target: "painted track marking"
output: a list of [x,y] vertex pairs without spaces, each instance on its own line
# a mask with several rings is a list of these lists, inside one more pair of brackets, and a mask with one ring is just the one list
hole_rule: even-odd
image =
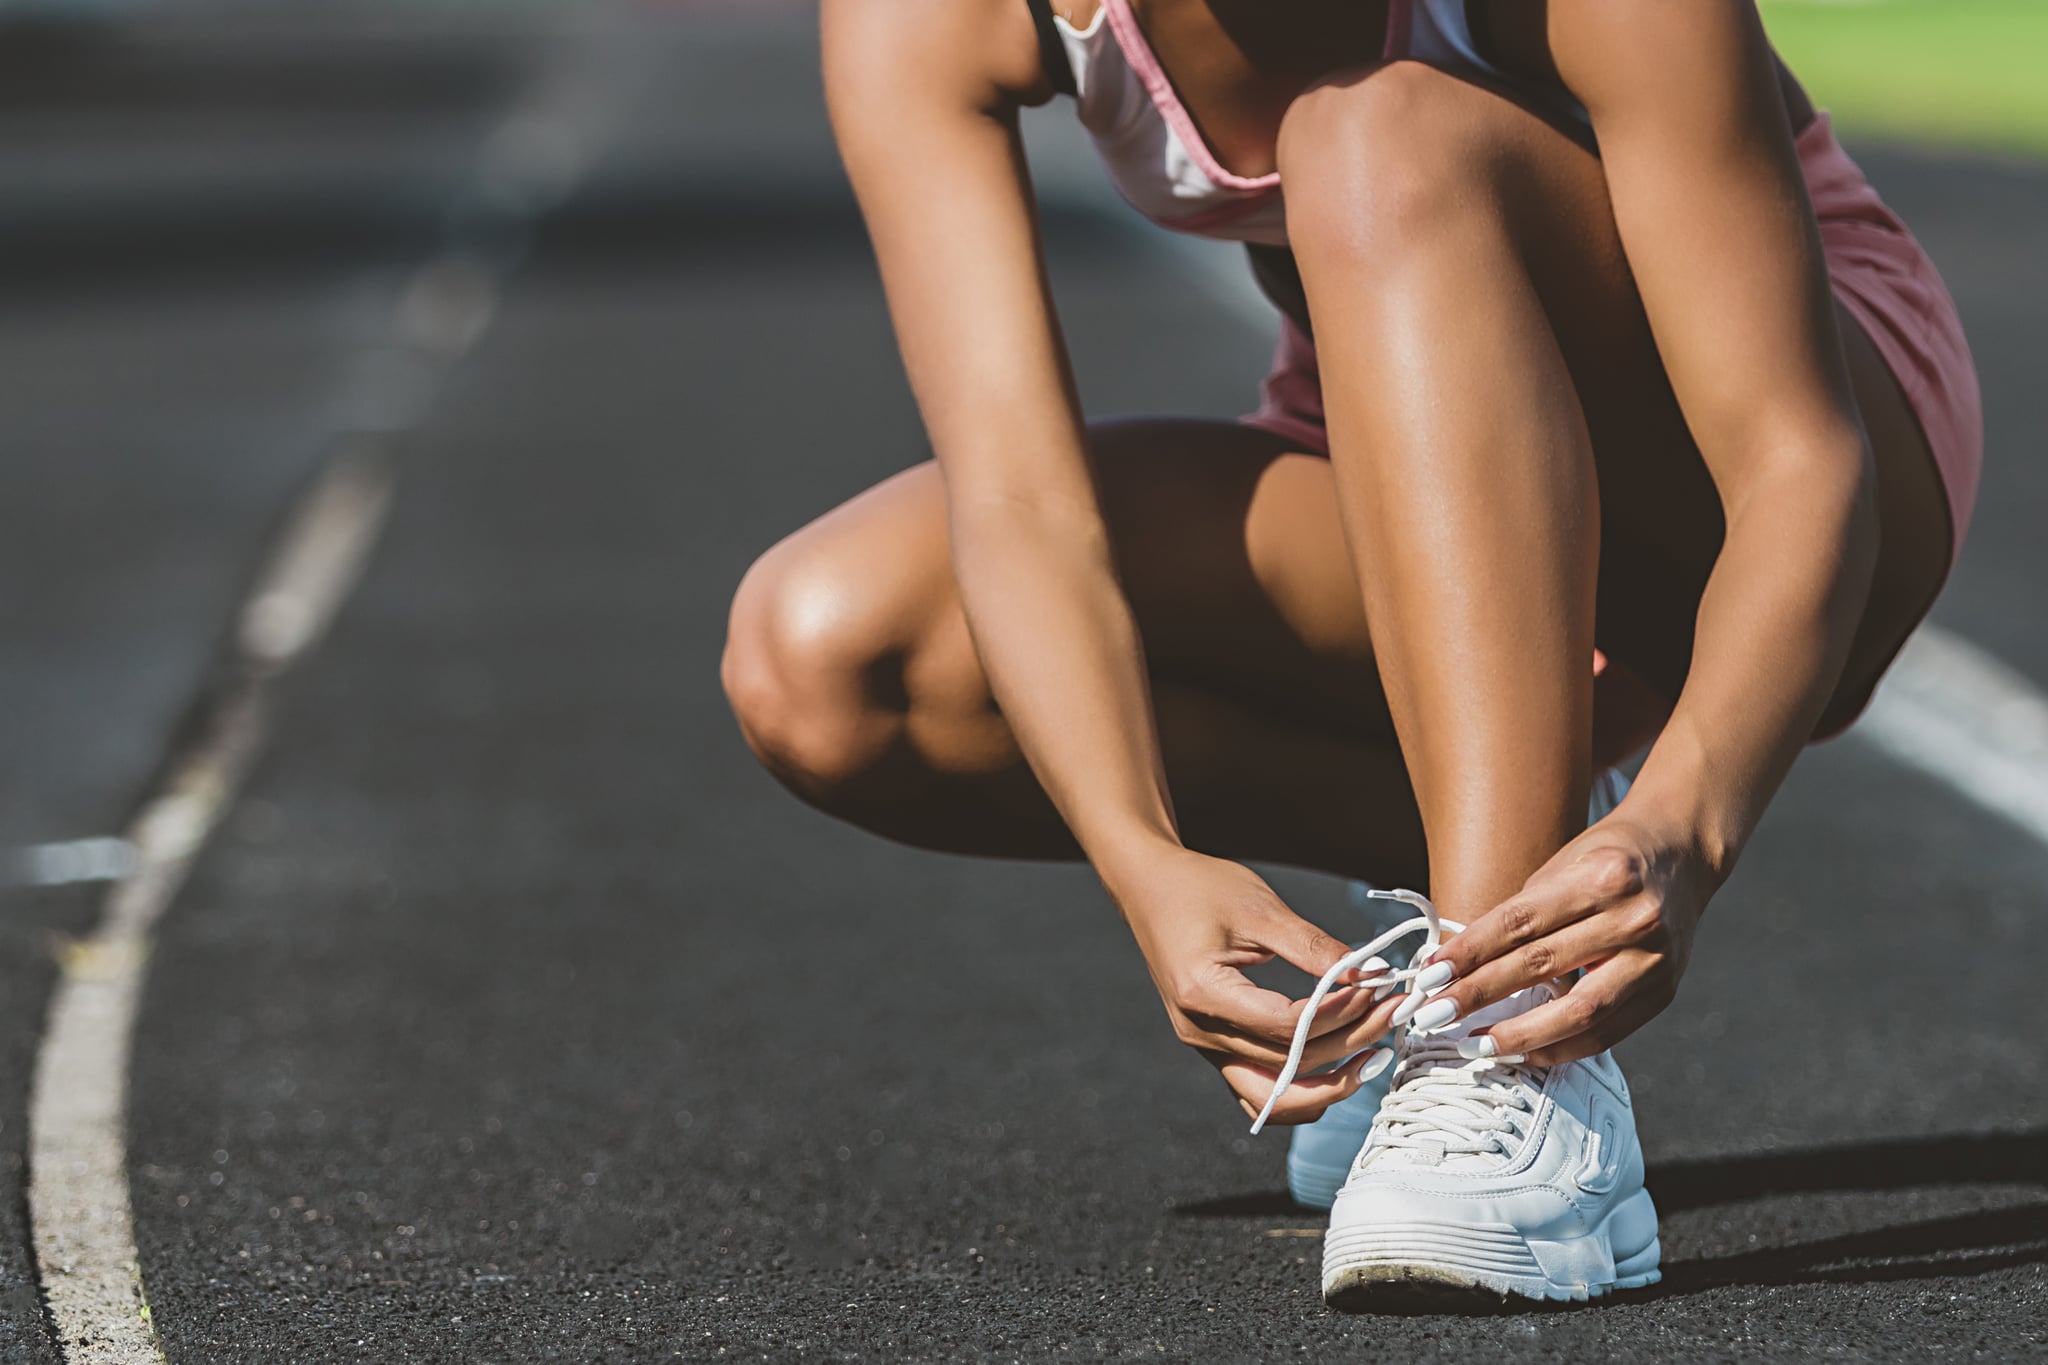
[[170,769],[162,790],[144,807],[126,841],[136,850],[133,869],[116,883],[96,931],[64,952],[30,1094],[28,1203],[40,1283],[66,1359],[76,1362],[150,1361],[161,1358],[141,1290],[128,1193],[124,1125],[128,1055],[152,932],[258,751],[271,683],[318,640],[365,563],[389,502],[391,466],[375,452],[356,448],[330,461],[293,518],[242,619],[245,637],[268,604],[288,603],[300,628],[290,646],[259,655],[243,653],[237,675],[216,694],[200,733]]
[[2028,679],[1980,647],[1938,626],[1924,626],[1908,643],[1852,734],[1904,765],[1940,781],[1977,806],[2001,817],[2048,846],[2048,698]]
[[125,838],[41,847],[24,868],[91,871],[91,859],[115,848],[131,850],[92,933],[63,952],[30,1094],[28,1212],[37,1271],[60,1352],[69,1365],[151,1365],[164,1359],[141,1278],[129,1189],[125,1127],[131,1038],[153,931],[231,802],[260,748],[277,681],[317,645],[366,564],[388,509],[395,474],[388,441],[426,416],[448,368],[480,341],[496,312],[503,278],[524,255],[536,220],[572,193],[618,112],[618,92],[608,76],[625,50],[626,31],[600,17],[564,27],[554,37],[562,55],[503,120],[452,197],[442,249],[406,279],[381,337],[354,355],[342,401],[327,424],[329,456],[272,547],[191,730]]

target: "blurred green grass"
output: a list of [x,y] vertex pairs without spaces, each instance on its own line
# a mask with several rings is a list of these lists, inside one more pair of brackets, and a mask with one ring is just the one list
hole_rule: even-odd
[[1849,135],[1904,139],[1937,145],[2048,155],[2048,0],[1764,0],[1760,7],[1775,44],[1821,106],[1832,110],[1840,127]]

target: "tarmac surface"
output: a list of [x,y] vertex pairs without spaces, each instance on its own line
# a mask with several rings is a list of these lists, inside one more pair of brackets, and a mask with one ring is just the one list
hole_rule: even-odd
[[[931,857],[859,835],[797,805],[752,764],[716,680],[726,601],[749,561],[782,533],[924,454],[858,220],[832,160],[803,28],[684,12],[645,16],[613,129],[582,190],[545,222],[486,339],[405,441],[395,513],[368,577],[289,695],[255,778],[164,923],[137,1032],[129,1147],[144,1285],[171,1361],[747,1359],[2011,1359],[2048,1357],[2048,1065],[2041,1052],[2048,849],[1850,738],[1805,760],[1710,918],[1679,1004],[1623,1049],[1664,1222],[1665,1286],[1604,1308],[1485,1318],[1346,1319],[1320,1304],[1314,1219],[1281,1195],[1284,1134],[1252,1140],[1207,1067],[1172,1041],[1127,934],[1086,871]],[[0,474],[0,676],[16,726],[0,737],[0,846],[114,831],[164,752],[271,523],[313,463],[312,418],[349,389],[348,355],[385,282],[432,237],[434,194],[547,50],[546,30],[400,27],[350,49],[363,85],[413,94],[384,104],[310,81],[257,133],[220,100],[311,38],[285,23],[171,26],[17,96],[0,156],[34,189],[0,212],[15,288],[0,317],[9,391]],[[2048,428],[2048,169],[1859,146],[1866,169],[1936,253],[1967,316],[1986,385],[1993,450],[1972,544],[1935,617],[2048,686],[2039,432]],[[1089,410],[1231,414],[1250,404],[1268,347],[1143,235],[1071,202],[1048,211],[1050,249]],[[37,1302],[21,1208],[22,1113],[54,935],[82,929],[98,893],[73,887],[0,900],[0,1360],[61,1361]],[[1302,908],[1341,928],[1335,883],[1276,873]]]

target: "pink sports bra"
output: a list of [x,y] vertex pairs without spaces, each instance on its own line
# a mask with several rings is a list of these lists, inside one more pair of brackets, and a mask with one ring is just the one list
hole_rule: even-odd
[[[1026,0],[1038,29],[1042,58],[1054,89],[1075,97],[1078,113],[1120,194],[1139,211],[1163,226],[1198,235],[1271,247],[1286,246],[1285,216],[1278,174],[1244,178],[1224,169],[1207,146],[1149,44],[1127,0],[1102,0],[1092,23],[1078,30],[1053,12],[1050,0]],[[1384,57],[1405,57],[1474,67],[1506,83],[1509,79],[1479,54],[1463,0],[1392,0]],[[1583,122],[1584,114],[1560,89],[1534,93]]]

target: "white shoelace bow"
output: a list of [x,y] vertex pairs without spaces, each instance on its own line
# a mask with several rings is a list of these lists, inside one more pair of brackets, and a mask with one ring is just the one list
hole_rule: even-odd
[[[1375,960],[1380,952],[1400,939],[1419,930],[1426,936],[1423,944],[1411,957],[1411,964],[1423,961],[1443,940],[1446,930],[1455,934],[1465,926],[1442,918],[1428,898],[1412,891],[1371,889],[1367,893],[1371,898],[1396,901],[1413,907],[1421,913],[1344,955],[1323,974],[1304,1003],[1287,1058],[1270,1097],[1252,1125],[1250,1132],[1258,1135],[1299,1071],[1317,1009],[1342,976]],[[1427,964],[1397,970],[1382,960],[1378,964],[1381,969],[1356,984],[1374,989],[1377,998],[1407,982],[1411,994],[1418,993],[1413,983]]]
[[[1530,1066],[1519,1055],[1467,1060],[1458,1050],[1458,1040],[1417,1033],[1411,1026],[1403,1039],[1396,1083],[1380,1106],[1366,1150],[1411,1149],[1432,1150],[1439,1156],[1509,1154],[1511,1135],[1519,1135],[1534,1112],[1529,1091],[1542,1085],[1544,1069]],[[1408,904],[1422,913],[1347,954],[1324,973],[1303,1006],[1288,1056],[1272,1093],[1250,1131],[1258,1134],[1298,1072],[1317,1008],[1342,975],[1365,964],[1393,942],[1420,929],[1426,938],[1405,970],[1385,965],[1358,984],[1375,988],[1376,999],[1406,982],[1412,996],[1420,993],[1414,982],[1445,935],[1463,930],[1463,924],[1442,918],[1428,899],[1411,891],[1374,891],[1369,896]]]

